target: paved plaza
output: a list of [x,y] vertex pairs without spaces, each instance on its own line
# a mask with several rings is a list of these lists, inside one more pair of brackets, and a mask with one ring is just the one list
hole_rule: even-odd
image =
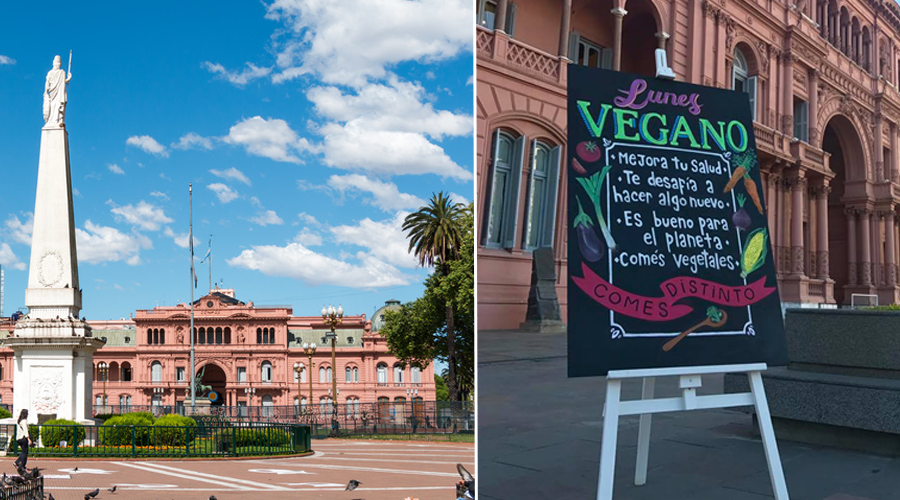
[[[39,466],[45,473],[45,490],[59,500],[81,500],[86,493],[100,487],[98,499],[141,500],[206,500],[211,494],[222,500],[251,499],[255,500],[299,498],[308,499],[332,499],[401,500],[407,497],[440,500],[455,498],[456,464],[461,462],[469,471],[474,471],[474,444],[457,443],[388,441],[324,440],[313,442],[314,456],[293,458],[182,461],[56,460],[30,457],[29,466]],[[354,492],[344,492],[346,484],[352,478],[363,483]],[[13,473],[12,457],[7,457],[0,470]],[[118,490],[113,494],[106,490],[116,484]]]
[[[525,499],[590,499],[596,496],[601,435],[601,415],[605,378],[566,378],[566,336],[507,331],[479,331],[478,366],[480,498],[514,500]],[[773,497],[761,441],[755,436],[751,415],[733,410],[713,410],[654,415],[647,485],[640,487],[633,486],[638,417],[624,417],[620,420],[614,496],[616,500],[758,500]],[[791,500],[881,500],[900,499],[900,458],[889,457],[800,444],[781,440],[779,446]],[[657,380],[656,397],[676,395],[675,379]],[[721,392],[722,377],[705,377],[701,394]],[[640,381],[629,381],[623,384],[623,399],[637,399],[640,395]]]

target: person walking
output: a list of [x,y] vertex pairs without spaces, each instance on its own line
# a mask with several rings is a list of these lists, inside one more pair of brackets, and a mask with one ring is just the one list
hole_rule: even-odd
[[33,444],[33,442],[29,434],[29,429],[27,421],[28,411],[27,409],[22,409],[17,422],[17,442],[20,448],[20,454],[18,458],[14,463],[16,467],[17,471],[27,471],[26,464],[27,462],[29,446]]

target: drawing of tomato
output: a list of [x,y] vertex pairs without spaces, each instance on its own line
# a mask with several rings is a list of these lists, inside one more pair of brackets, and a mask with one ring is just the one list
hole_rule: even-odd
[[577,158],[572,158],[572,166],[576,173],[581,174],[587,174],[587,172],[585,168],[581,165]]
[[589,163],[598,161],[601,157],[601,153],[600,149],[596,143],[592,141],[583,141],[576,146],[576,153],[581,159]]

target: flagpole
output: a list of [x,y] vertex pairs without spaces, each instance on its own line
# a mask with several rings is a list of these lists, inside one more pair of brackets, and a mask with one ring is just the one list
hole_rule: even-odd
[[211,234],[210,236],[209,243],[208,243],[209,271],[209,289],[212,290],[211,281],[211,263],[212,259],[211,254]]
[[191,375],[190,380],[191,410],[191,415],[194,415],[195,403],[195,363],[194,320],[194,289],[195,283],[193,257],[192,215],[192,183],[189,183],[190,209],[190,219],[189,242],[191,257],[191,274],[190,278],[191,282],[191,292],[190,329],[189,333],[190,337],[190,370]]

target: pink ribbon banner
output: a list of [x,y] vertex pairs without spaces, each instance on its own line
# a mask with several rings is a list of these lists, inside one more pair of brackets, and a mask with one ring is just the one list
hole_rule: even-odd
[[758,302],[774,292],[775,288],[765,286],[765,276],[748,285],[730,286],[724,285],[707,280],[688,276],[671,278],[660,284],[663,297],[648,297],[626,291],[606,281],[582,263],[583,277],[572,277],[575,284],[590,297],[603,306],[620,314],[648,321],[660,322],[674,320],[690,314],[694,309],[690,306],[676,303],[681,299],[695,297],[720,305],[734,307],[744,307]]

